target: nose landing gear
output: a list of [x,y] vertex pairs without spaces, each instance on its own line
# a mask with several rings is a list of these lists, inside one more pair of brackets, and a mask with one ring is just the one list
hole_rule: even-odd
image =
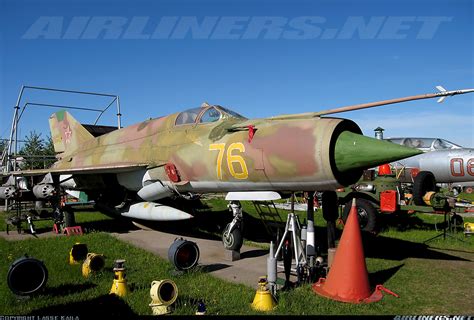
[[239,251],[242,246],[243,242],[243,237],[242,233],[243,229],[243,220],[242,207],[239,201],[230,201],[228,206],[229,210],[233,212],[233,219],[226,227],[222,235],[222,239],[224,248],[228,250]]

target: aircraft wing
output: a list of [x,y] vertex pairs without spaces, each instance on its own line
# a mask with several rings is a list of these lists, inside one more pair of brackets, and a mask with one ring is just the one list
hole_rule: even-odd
[[131,171],[142,168],[145,168],[149,166],[149,164],[143,163],[123,163],[119,164],[97,166],[88,166],[69,168],[58,168],[42,169],[30,170],[16,171],[10,172],[4,175],[29,176],[42,175],[50,173],[61,174],[92,174],[113,173],[117,173]]

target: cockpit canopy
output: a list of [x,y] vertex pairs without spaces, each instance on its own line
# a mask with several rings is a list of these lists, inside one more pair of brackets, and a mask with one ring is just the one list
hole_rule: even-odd
[[200,107],[194,108],[186,110],[180,113],[176,118],[175,125],[200,124],[210,123],[218,121],[224,118],[235,118],[239,119],[246,120],[246,118],[235,112],[220,106],[216,105],[211,106],[205,103]]
[[391,142],[409,147],[416,148],[423,151],[428,151],[450,149],[458,149],[462,148],[462,147],[446,140],[438,138],[419,138],[408,137],[404,138],[392,138],[384,139]]

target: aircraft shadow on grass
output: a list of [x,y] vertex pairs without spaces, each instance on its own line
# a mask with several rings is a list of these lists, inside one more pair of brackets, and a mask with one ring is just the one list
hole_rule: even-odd
[[382,236],[375,236],[371,234],[363,234],[363,240],[365,256],[369,257],[400,261],[409,258],[444,260],[471,261],[471,260],[460,257],[435,250],[426,244]]
[[98,285],[92,283],[78,284],[73,284],[69,283],[71,284],[66,284],[60,285],[56,287],[47,287],[45,290],[44,294],[53,297],[63,296],[82,292],[92,288],[94,288]]
[[462,217],[458,215],[454,216],[448,214],[446,223],[442,214],[439,214],[435,222],[426,222],[417,216],[412,214],[408,214],[405,212],[398,212],[394,214],[382,214],[377,217],[377,223],[379,226],[380,231],[386,230],[389,228],[394,228],[398,231],[417,230],[442,230],[446,228],[456,231],[463,231],[462,221]]
[[215,264],[202,265],[198,265],[196,269],[204,273],[209,273],[223,269],[230,267],[230,265],[226,264],[219,263],[215,263]]
[[137,316],[124,300],[117,296],[106,294],[108,295],[103,295],[96,298],[77,302],[72,302],[64,304],[56,305],[35,310],[30,314],[35,316],[50,315],[63,315],[83,317],[87,319],[103,319],[126,318],[133,318]]
[[[138,221],[143,226],[159,231],[176,234],[180,236],[214,240],[220,240],[222,232],[227,224],[232,220],[232,214],[229,210],[213,211],[205,204],[199,201],[191,201],[183,209],[193,213],[194,217],[191,221],[158,222]],[[373,257],[400,261],[409,258],[452,260],[471,261],[460,257],[434,250],[426,244],[422,243],[386,237],[382,235],[377,236],[370,233],[363,232],[363,243],[366,257]],[[266,231],[263,221],[250,215],[244,211],[244,218],[243,235],[245,240],[268,243],[272,240],[278,246],[278,240],[274,234],[269,235]],[[82,223],[80,224],[86,232],[93,230],[98,231],[124,233],[138,229],[129,218],[116,217],[116,219]],[[435,230],[435,224],[425,223],[418,217],[414,216],[398,217],[386,215],[381,218],[382,225],[386,227],[392,226],[410,229]],[[327,231],[325,227],[315,226],[315,241],[323,255],[327,251]],[[247,258],[266,255],[268,251],[260,249],[242,253],[241,258]],[[342,231],[338,228],[335,235],[340,238]],[[438,231],[443,227],[442,223],[437,223]],[[279,232],[279,236],[283,234],[284,223]],[[442,216],[439,221],[443,221]]]
[[[382,236],[363,232],[363,239],[364,249],[366,257],[380,258],[400,261],[409,258],[452,260],[470,261],[469,260],[453,255],[434,250],[426,244]],[[171,232],[185,237],[186,236],[216,240],[220,240],[220,234],[225,226],[231,220],[231,214],[225,210],[221,212],[213,212],[209,214],[196,215],[192,224],[175,222],[169,224],[157,223],[155,230],[166,232]],[[262,221],[249,215],[244,211],[244,227],[243,234],[245,239],[256,242],[263,242],[268,243],[271,241],[278,245],[275,235],[270,235],[266,232]],[[316,245],[318,245],[321,253],[327,252],[327,231],[325,227],[315,226],[315,237]],[[258,250],[254,252],[243,253],[242,258],[246,258],[254,256],[261,256],[269,253],[267,250]],[[342,231],[337,228],[336,233],[337,237],[340,238]],[[282,235],[284,230],[282,228],[279,235]]]
[[405,264],[400,264],[400,265],[387,269],[374,272],[369,274],[369,281],[371,286],[374,287],[380,284],[382,284],[386,282],[396,274],[404,265]]

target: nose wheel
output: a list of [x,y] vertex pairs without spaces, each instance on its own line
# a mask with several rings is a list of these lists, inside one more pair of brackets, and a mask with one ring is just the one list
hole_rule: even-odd
[[238,228],[234,228],[230,233],[229,230],[231,226],[231,223],[228,223],[223,233],[222,238],[223,244],[225,248],[225,249],[230,250],[239,251],[243,243],[243,239],[241,230]]
[[231,223],[227,224],[222,235],[222,241],[225,249],[235,251],[239,251],[242,246],[243,242],[242,229],[243,231],[243,218],[242,209],[241,205],[239,201],[230,201],[228,206],[229,210],[233,212],[233,219]]

